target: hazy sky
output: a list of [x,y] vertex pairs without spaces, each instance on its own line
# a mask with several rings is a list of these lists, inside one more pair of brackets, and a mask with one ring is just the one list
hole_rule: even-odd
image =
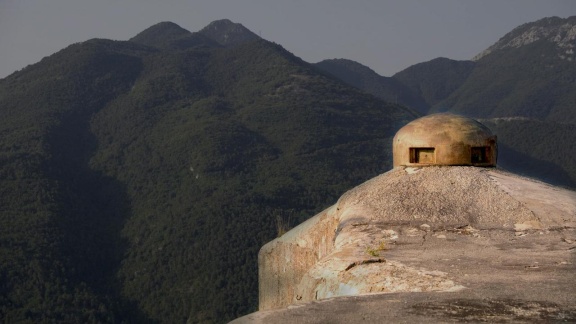
[[566,17],[576,15],[576,0],[335,0],[94,0],[0,0],[0,79],[71,44],[94,38],[126,40],[150,26],[162,21],[171,21],[192,32],[199,30],[214,20],[226,18],[243,25],[265,39],[278,43],[294,54],[311,63],[331,58],[345,58],[354,60],[370,67],[381,75],[389,76],[411,65],[442,56],[454,59],[469,59],[495,42],[505,34],[521,24],[552,16]]

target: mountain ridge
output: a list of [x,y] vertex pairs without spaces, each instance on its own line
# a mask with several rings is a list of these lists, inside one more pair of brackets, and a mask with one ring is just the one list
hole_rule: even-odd
[[[389,147],[396,130],[419,115],[411,108],[384,101],[327,71],[300,59],[281,46],[258,37],[229,21],[221,21],[222,26],[192,33],[170,22],[156,24],[127,41],[94,39],[72,45],[0,81],[0,224],[0,277],[6,280],[0,290],[0,317],[12,321],[112,322],[134,320],[138,322],[223,322],[252,311],[256,304],[256,255],[260,246],[283,231],[330,205],[344,191],[392,167]],[[356,73],[358,78],[397,85],[400,78],[420,97],[436,105],[467,99],[469,93],[483,93],[476,88],[469,88],[472,81],[486,79],[507,67],[501,60],[518,60],[514,49],[505,48],[472,63],[440,59],[413,68],[427,73],[381,79],[371,70],[347,61],[336,62]],[[571,165],[576,151],[559,142],[574,135],[573,126],[555,127],[558,120],[570,122],[570,118],[553,117],[540,124],[522,119],[496,119],[485,106],[461,111],[494,121],[491,125],[502,132],[502,146],[515,150],[508,161],[521,157],[526,176],[560,161],[563,174],[547,171],[550,179],[572,177],[563,184],[573,186],[576,172]],[[542,79],[542,93],[550,80],[564,86],[553,93],[564,91],[571,74],[546,73],[561,79]],[[549,51],[535,42],[521,49],[522,59],[530,58],[530,50]],[[543,150],[540,133],[555,141]],[[434,78],[434,69],[446,64],[445,73]]]
[[317,67],[327,72],[332,74],[336,77],[353,86],[366,91],[377,97],[387,101],[404,105],[411,108],[420,113],[426,113],[429,107],[422,97],[394,78],[390,78],[381,76],[368,67],[354,61],[345,59],[329,59],[313,64]]
[[197,46],[216,47],[220,47],[219,43],[207,36],[198,32],[192,33],[176,24],[171,22],[161,22],[146,29],[130,39],[128,41],[160,49],[184,49]]
[[11,249],[0,255],[0,276],[6,279],[0,293],[0,317],[14,321],[110,322],[132,320],[140,322],[224,322],[255,309],[257,297],[256,259],[259,246],[277,235],[279,219],[291,226],[325,205],[344,190],[382,171],[391,151],[380,149],[403,124],[417,116],[409,109],[381,101],[324,74],[276,44],[261,39],[227,45],[178,46],[192,34],[170,23],[154,26],[132,41],[91,40],[70,46],[0,81],[0,134],[8,134],[0,139],[1,206],[0,215],[2,249]]
[[470,61],[458,61],[440,57],[429,61],[413,65],[395,74],[393,78],[406,85],[416,93],[420,93],[423,98],[431,108],[446,98],[463,84],[475,67],[475,63]]
[[[498,130],[502,153],[501,163],[511,170],[558,185],[574,188],[576,172],[571,161],[576,158],[576,153],[567,146],[560,146],[555,142],[574,137],[572,127],[576,120],[573,105],[576,89],[573,76],[576,72],[575,61],[570,59],[571,48],[576,47],[576,41],[574,37],[576,17],[562,18],[552,17],[525,24],[508,33],[490,47],[490,53],[474,61],[457,61],[444,58],[439,58],[416,64],[399,72],[392,77],[412,90],[417,97],[424,99],[430,109],[424,113],[450,112],[478,119],[489,120],[488,124]],[[375,95],[375,85],[347,82]],[[372,80],[366,73],[363,80]],[[379,86],[386,85],[372,81]],[[523,129],[530,126],[530,131]]]
[[476,55],[472,60],[476,61],[493,52],[507,48],[517,48],[542,40],[555,43],[560,51],[565,50],[565,54],[558,54],[563,59],[574,60],[573,54],[574,42],[576,39],[576,15],[565,19],[557,17],[549,17],[541,19],[537,21],[524,24],[515,28],[504,36],[494,44],[487,49]]

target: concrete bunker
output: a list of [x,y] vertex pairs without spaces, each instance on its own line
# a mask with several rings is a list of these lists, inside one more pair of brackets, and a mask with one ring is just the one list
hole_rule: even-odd
[[497,137],[485,126],[476,120],[453,114],[442,113],[427,116],[414,120],[403,127],[397,132],[393,140],[393,167],[402,166],[460,165],[465,165],[485,167],[496,167],[497,155]]

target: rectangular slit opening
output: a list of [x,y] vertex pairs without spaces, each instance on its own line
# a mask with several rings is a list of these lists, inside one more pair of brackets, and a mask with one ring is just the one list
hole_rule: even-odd
[[428,164],[432,164],[435,163],[435,149],[433,148],[410,148],[410,163]]
[[489,163],[490,161],[490,147],[472,147],[471,150],[471,163],[476,164]]

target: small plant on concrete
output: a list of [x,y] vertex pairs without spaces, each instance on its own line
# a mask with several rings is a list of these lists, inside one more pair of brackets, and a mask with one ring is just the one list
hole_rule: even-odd
[[379,257],[380,256],[380,252],[386,249],[386,245],[384,241],[381,241],[377,247],[367,247],[366,249],[366,253],[370,255],[375,257]]
[[289,216],[286,218],[282,216],[278,215],[276,217],[276,221],[277,237],[279,237],[283,235],[291,229],[290,223],[291,221],[291,217]]

